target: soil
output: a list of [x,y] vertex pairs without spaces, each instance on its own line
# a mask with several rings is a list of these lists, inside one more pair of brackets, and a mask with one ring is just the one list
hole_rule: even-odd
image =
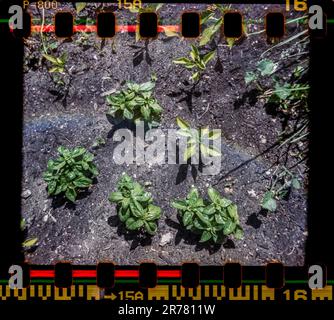
[[[31,196],[22,200],[22,214],[28,226],[28,237],[38,237],[38,246],[26,254],[27,261],[37,264],[50,264],[64,259],[75,264],[95,264],[99,261],[108,260],[118,264],[129,265],[149,260],[162,264],[176,265],[186,261],[194,261],[204,265],[216,265],[235,260],[245,265],[261,265],[276,259],[287,265],[303,265],[305,256],[307,204],[307,168],[302,164],[294,168],[303,183],[303,188],[290,194],[289,199],[280,201],[276,213],[261,211],[260,202],[269,185],[270,174],[281,157],[282,149],[272,148],[282,130],[282,118],[267,113],[263,100],[257,98],[255,92],[244,84],[245,71],[254,70],[261,54],[271,46],[262,34],[243,39],[230,50],[223,39],[218,44],[218,63],[211,63],[192,95],[187,94],[189,72],[172,63],[173,59],[188,55],[191,41],[160,34],[158,38],[147,43],[135,40],[134,34],[121,33],[113,40],[103,41],[91,33],[86,43],[80,43],[81,34],[76,34],[71,41],[59,40],[55,55],[67,52],[67,67],[72,75],[69,89],[64,96],[51,79],[46,63],[38,63],[41,53],[41,37],[37,33],[27,40],[26,53],[26,71],[24,75],[23,190],[31,190]],[[207,125],[222,130],[222,158],[221,171],[218,175],[208,176],[184,166],[166,164],[158,166],[116,165],[112,157],[115,144],[112,138],[114,126],[106,117],[107,105],[103,93],[121,87],[126,79],[140,83],[148,81],[153,73],[158,77],[154,95],[164,109],[160,129],[176,128],[176,116],[181,117],[196,127]],[[245,236],[242,240],[229,239],[222,245],[199,244],[197,236],[185,231],[178,221],[176,210],[170,207],[170,200],[185,197],[192,185],[198,187],[202,195],[206,196],[207,187],[213,185],[224,196],[236,203]],[[83,146],[95,154],[95,162],[100,172],[96,183],[72,205],[63,201],[49,198],[42,176],[48,160],[57,156],[57,147],[61,145],[68,147]],[[159,221],[157,234],[151,238],[144,238],[126,231],[117,218],[115,206],[108,201],[109,194],[114,190],[122,172],[126,172],[152,192],[155,204],[162,208],[162,216]],[[276,74],[282,79],[288,79],[298,62],[298,57],[282,59],[283,54],[293,55],[301,50],[298,44],[291,43],[268,52],[265,57],[279,63],[280,69]],[[204,10],[205,5],[164,5],[160,12],[161,24],[177,24],[180,12],[186,9]],[[232,5],[248,18],[254,19],[263,18],[270,9],[284,7],[269,5]],[[119,24],[135,21],[135,14],[116,11]],[[79,15],[93,17],[97,5],[89,4]],[[301,26],[292,25],[287,28],[287,37],[300,31]],[[107,143],[97,149],[91,146],[101,136]],[[171,236],[171,242],[161,244],[161,238]],[[47,35],[47,42],[57,41],[53,35]],[[203,47],[203,52],[209,51],[213,44]],[[38,12],[32,8],[30,12],[38,17]],[[62,4],[64,8],[73,10],[72,6]],[[53,13],[46,11],[46,18]],[[296,16],[289,13],[287,17]]]

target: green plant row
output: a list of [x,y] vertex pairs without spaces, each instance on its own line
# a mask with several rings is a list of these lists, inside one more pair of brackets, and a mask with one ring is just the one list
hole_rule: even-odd
[[[186,229],[201,236],[199,241],[204,242],[211,240],[214,242],[222,242],[225,236],[233,235],[238,239],[242,238],[243,232],[240,225],[237,210],[237,206],[227,199],[221,197],[219,193],[212,188],[208,189],[209,200],[200,198],[197,188],[192,188],[186,199],[176,200],[172,202],[172,206],[177,209],[181,222]],[[93,162],[94,156],[84,148],[78,147],[71,149],[63,147],[58,147],[59,157],[55,160],[49,160],[47,170],[44,174],[44,179],[47,183],[48,194],[51,196],[65,196],[69,201],[74,202],[79,194],[85,189],[91,187],[94,178],[98,176],[98,171]],[[109,201],[116,204],[118,217],[128,230],[143,232],[153,236],[158,228],[157,223],[161,215],[161,208],[154,204],[152,195],[144,189],[141,185],[126,174],[123,174],[117,184],[117,191],[111,193],[109,197]]]

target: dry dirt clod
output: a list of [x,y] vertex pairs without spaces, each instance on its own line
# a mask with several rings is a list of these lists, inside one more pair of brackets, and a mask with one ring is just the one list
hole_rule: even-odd
[[165,246],[167,244],[173,239],[173,235],[169,232],[167,233],[162,235],[159,245],[161,246]]
[[21,198],[28,199],[31,195],[32,193],[31,192],[28,188],[27,190],[23,191],[21,195],[23,197]]

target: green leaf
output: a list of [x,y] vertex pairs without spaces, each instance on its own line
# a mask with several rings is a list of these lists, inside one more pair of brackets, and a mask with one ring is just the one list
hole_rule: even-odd
[[146,221],[150,221],[159,219],[161,215],[161,211],[160,207],[150,204],[148,207],[149,216],[148,214],[146,220]]
[[208,136],[210,140],[215,140],[221,137],[221,131],[220,129],[216,129],[211,131],[210,132]]
[[195,61],[196,60],[199,58],[199,51],[197,47],[193,45],[191,45],[190,57]]
[[74,203],[76,199],[77,195],[76,191],[72,188],[68,188],[65,193],[66,198],[72,202]]
[[243,229],[238,225],[235,230],[234,235],[235,238],[240,240],[241,239],[243,238],[244,234]]
[[86,3],[81,2],[77,2],[75,3],[76,9],[77,14],[81,12],[86,6]]
[[232,49],[235,43],[236,39],[237,38],[226,38],[226,41],[229,48]]
[[43,57],[54,64],[57,65],[58,63],[55,57],[51,56],[52,55],[42,54]]
[[215,214],[215,221],[219,224],[224,224],[224,221],[221,215],[219,214]]
[[181,210],[183,211],[187,209],[187,205],[185,201],[183,200],[176,200],[171,203],[172,207],[177,208],[175,209]]
[[179,117],[177,117],[176,120],[177,123],[181,130],[182,129],[189,129],[190,127],[188,123],[186,121]]
[[234,232],[234,231],[236,227],[236,223],[235,223],[230,220],[228,220],[224,226],[223,231],[224,235],[228,235]]
[[81,177],[79,178],[74,181],[74,185],[79,188],[85,188],[90,187],[91,183],[92,185],[92,180],[88,178],[84,177]]
[[197,201],[199,197],[199,193],[197,188],[193,187],[192,187],[187,197],[187,199],[194,201]]
[[210,10],[206,10],[201,13],[201,17],[200,22],[202,26],[204,24],[208,21],[214,16],[214,12],[213,12]]
[[38,238],[30,238],[26,240],[22,243],[22,246],[25,248],[29,248],[35,245],[36,245],[37,241],[38,243]]
[[247,85],[257,79],[257,75],[253,72],[246,72],[244,80],[245,80],[246,85]]
[[195,155],[197,149],[195,144],[188,146],[185,151],[183,156],[183,160],[186,161],[192,157],[194,155]]
[[48,194],[51,195],[55,193],[57,185],[57,182],[55,181],[50,181],[48,184]]
[[291,182],[292,187],[295,189],[300,189],[301,187],[299,180],[297,178],[293,178]]
[[191,212],[187,211],[183,214],[182,221],[184,225],[185,226],[189,226],[187,225],[191,224],[193,218],[193,214]]
[[165,27],[164,28],[164,32],[167,37],[179,37],[179,34],[176,32],[169,30],[169,28]]
[[131,120],[131,118],[132,120],[134,116],[133,112],[127,109],[125,109],[123,113],[124,117]]
[[237,209],[237,207],[234,203],[233,205],[229,205],[227,208],[227,211],[229,215],[232,219],[234,221],[238,221],[239,219]]
[[150,118],[151,111],[150,113],[150,108],[148,106],[144,105],[142,105],[140,111],[141,109],[141,113],[146,121],[147,120]]
[[215,188],[209,187],[208,190],[208,194],[212,202],[217,203],[218,203],[221,197],[220,196],[219,192],[214,189]]
[[192,61],[190,59],[182,57],[183,58],[180,58],[173,60],[173,63],[178,64],[185,65],[190,64],[188,65],[192,64]]
[[271,191],[267,191],[269,192],[266,192],[263,198],[261,205],[263,208],[272,212],[276,211],[277,207],[277,203],[275,199],[274,198],[274,193]]
[[272,74],[276,71],[277,67],[277,63],[276,65],[272,60],[266,59],[260,60],[257,66],[258,71],[261,73],[261,76],[268,76]]
[[210,148],[206,148],[208,149],[206,150],[208,155],[212,157],[216,157],[221,156],[221,152],[216,148],[212,146],[208,147]]
[[20,225],[21,232],[22,230],[23,232],[26,228],[26,222],[24,218],[21,218]]
[[214,58],[216,51],[214,50],[210,52],[203,56],[203,61],[205,65],[211,60]]
[[287,83],[285,83],[282,85],[281,85],[278,83],[276,83],[275,86],[275,91],[272,93],[275,95],[280,99],[283,100],[287,99],[290,96],[291,92],[291,85]]
[[109,197],[109,201],[112,202],[119,202],[123,200],[124,198],[121,192],[112,192]]
[[155,83],[150,81],[148,82],[147,82],[140,84],[140,88],[139,86],[140,91],[146,91],[144,92],[151,91],[152,91],[155,86]]
[[132,230],[136,230],[140,228],[144,225],[144,221],[142,220],[136,220],[132,218],[130,218],[126,221],[126,225],[127,229]]
[[130,210],[128,209],[121,208],[118,212],[118,214],[120,221],[124,223],[130,216]]
[[206,45],[213,37],[215,34],[220,28],[224,19],[220,18],[214,24],[207,28],[203,31],[202,36],[200,42],[200,46]]
[[191,77],[192,80],[196,82],[197,81],[199,80],[200,76],[200,72],[196,71],[198,72],[193,73]]
[[154,222],[146,222],[145,220],[145,229],[150,235],[154,235],[156,233],[157,229],[157,224]]
[[201,244],[203,242],[205,242],[211,239],[212,238],[212,234],[208,231],[204,230],[202,234],[200,240]]

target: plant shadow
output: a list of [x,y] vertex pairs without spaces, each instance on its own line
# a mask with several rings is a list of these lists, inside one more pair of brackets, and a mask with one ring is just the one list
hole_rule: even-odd
[[226,238],[224,243],[216,243],[208,242],[200,243],[199,241],[200,237],[192,232],[184,228],[181,223],[179,216],[178,218],[179,222],[176,222],[170,218],[166,218],[165,223],[169,226],[177,230],[177,232],[175,238],[175,245],[178,245],[183,240],[184,243],[188,245],[195,245],[195,251],[197,252],[202,250],[206,250],[208,251],[210,255],[214,254],[219,251],[222,246],[226,243]]
[[142,246],[142,247],[151,245],[152,243],[152,236],[136,231],[131,231],[127,230],[125,226],[119,219],[117,215],[116,215],[109,217],[107,221],[110,227],[117,227],[117,235],[119,236],[123,236],[125,240],[130,242],[131,241],[130,251],[134,251],[137,247]]
[[[77,204],[75,203],[73,203],[66,198],[64,194],[59,194],[61,195],[53,196],[52,199],[51,205],[52,209],[56,209],[64,206],[65,208],[66,209],[75,210]],[[87,189],[85,190],[80,190],[77,194],[77,196],[76,201],[84,199],[89,196],[92,192],[92,190]],[[93,185],[97,184],[98,181],[97,178],[94,178],[93,181]]]
[[187,177],[189,169],[190,166],[191,168],[191,174],[194,181],[195,183],[198,175],[198,170],[195,165],[188,163],[186,164],[181,164],[179,167],[177,175],[175,184],[178,185],[185,181]]
[[135,67],[141,64],[141,62],[145,60],[148,65],[151,66],[152,64],[152,59],[150,56],[148,46],[149,42],[147,39],[144,44],[144,46],[132,45],[130,45],[130,47],[136,50],[133,55],[133,67]]
[[[127,129],[133,133],[133,134],[135,138],[137,133],[136,128],[137,128],[136,124],[132,121],[128,119],[118,119],[111,116],[112,115],[107,114],[107,119],[110,124],[112,124],[112,129],[108,132],[107,137],[108,139],[112,138],[115,132],[120,129]],[[144,121],[144,135],[150,129],[148,123]]]
[[252,107],[256,104],[258,100],[258,96],[260,92],[258,89],[252,89],[252,90],[244,92],[244,93],[241,98],[237,99],[234,103],[234,110],[237,110],[247,103],[248,105]]
[[[179,90],[168,93],[167,96],[174,98],[176,98],[180,97],[180,98],[177,102],[177,103],[181,103],[185,101],[190,112],[192,113],[193,111],[193,98],[198,98],[202,95],[202,91],[196,90],[196,86],[197,82],[188,88],[180,88]],[[185,85],[189,85],[189,83],[186,79],[184,82]]]
[[248,216],[246,223],[246,225],[252,226],[253,228],[258,229],[261,227],[262,223],[263,222],[259,219],[259,215],[260,216],[266,217],[268,214],[268,210],[262,208],[259,212],[255,212]]

